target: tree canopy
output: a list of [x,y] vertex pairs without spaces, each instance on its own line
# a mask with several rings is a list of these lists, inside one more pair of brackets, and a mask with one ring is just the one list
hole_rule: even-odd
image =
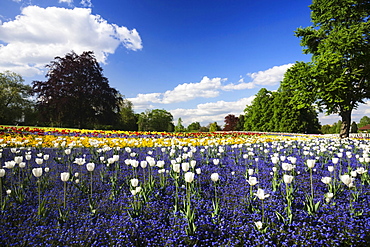
[[357,108],[358,104],[370,97],[370,41],[370,0],[313,0],[313,4],[309,6],[311,10],[311,17],[313,25],[305,28],[298,28],[294,34],[301,39],[301,44],[306,54],[312,54],[311,63],[298,62],[287,71],[281,84],[284,89],[292,92],[295,103],[300,107],[306,107],[315,103],[319,109],[324,110],[328,114],[339,114],[342,119],[341,137],[349,137],[352,110]]
[[257,94],[251,105],[247,106],[245,110],[244,123],[244,130],[249,131],[272,132],[306,133],[318,133],[320,128],[316,112],[313,107],[297,108],[295,104],[291,100],[291,94],[288,92],[280,89],[276,92],[271,92],[264,88],[262,88]]
[[166,131],[171,132],[174,130],[173,117],[171,113],[165,110],[161,109],[154,109],[152,110],[148,110],[140,114],[138,120],[138,125],[139,131]]
[[14,124],[20,122],[25,122],[26,115],[33,111],[33,103],[30,98],[32,95],[32,88],[28,85],[23,84],[24,80],[19,74],[13,72],[7,71],[0,74],[0,124]]
[[46,75],[47,81],[33,81],[33,89],[37,96],[37,106],[40,113],[46,123],[69,127],[100,127],[103,125],[112,125],[117,120],[118,116],[120,103],[122,99],[119,95],[117,90],[109,86],[108,79],[103,76],[101,67],[94,56],[93,52],[89,51],[78,55],[74,52],[69,53],[64,57],[55,57],[55,60],[46,66],[49,70]]
[[225,123],[225,125],[223,129],[225,131],[232,131],[236,130],[239,119],[239,118],[232,114],[230,114],[226,116],[224,121]]

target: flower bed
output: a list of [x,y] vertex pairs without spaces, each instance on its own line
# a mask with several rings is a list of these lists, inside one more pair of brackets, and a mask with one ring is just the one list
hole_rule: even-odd
[[224,246],[365,246],[370,240],[370,194],[369,161],[370,143],[364,140],[325,139],[312,136],[279,136],[253,135],[247,133],[231,134],[226,133],[177,135],[168,133],[104,132],[16,129],[8,130],[4,129],[0,137],[2,170],[0,169],[1,184],[0,219],[0,244],[12,246]]

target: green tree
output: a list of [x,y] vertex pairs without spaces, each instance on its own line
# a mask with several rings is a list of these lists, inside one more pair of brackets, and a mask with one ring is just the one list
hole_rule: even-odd
[[350,129],[352,110],[357,108],[358,104],[370,97],[370,86],[369,82],[370,72],[370,27],[369,23],[370,7],[370,1],[362,0],[314,0],[310,6],[311,12],[312,26],[304,28],[297,28],[295,35],[300,38],[305,54],[312,54],[311,62],[305,63],[299,62],[289,69],[285,75],[282,84],[284,88],[294,91],[294,97],[299,107],[304,107],[314,103],[328,114],[339,114],[342,120],[340,137],[348,137]]
[[251,131],[274,132],[306,133],[319,133],[320,126],[318,120],[317,113],[313,107],[298,108],[291,100],[291,94],[289,91],[285,91],[281,88],[276,92],[270,92],[263,87],[257,94],[251,105],[247,106],[245,110],[244,125],[244,130]]
[[138,119],[135,113],[134,114],[133,106],[132,102],[124,98],[120,104],[120,108],[119,111],[120,117],[117,124],[117,128],[122,130],[137,131],[138,129]]
[[370,118],[367,116],[363,116],[360,120],[358,126],[358,128],[360,128],[370,124]]
[[140,114],[138,120],[138,125],[139,131],[166,131],[171,132],[174,130],[173,117],[171,113],[165,110],[158,109],[154,109],[152,110],[148,110]]
[[353,121],[351,125],[351,128],[350,133],[358,133],[358,127],[355,121]]
[[99,127],[103,125],[111,125],[115,123],[119,117],[119,109],[122,99],[116,89],[110,87],[107,78],[103,76],[101,67],[94,56],[93,52],[83,52],[80,56],[73,52],[69,53],[64,57],[56,57],[55,60],[46,66],[49,70],[46,75],[47,81],[33,81],[33,87],[38,99],[37,106],[42,116],[47,123],[63,126],[85,128]]
[[196,132],[200,131],[201,127],[200,123],[198,122],[194,122],[192,123],[187,127],[187,131],[190,132]]
[[221,130],[221,128],[222,127],[218,126],[217,122],[214,122],[210,124],[209,128],[209,132],[215,132]]
[[182,124],[182,120],[183,119],[179,118],[176,126],[175,127],[175,132],[184,132],[185,130],[185,128]]
[[262,87],[256,95],[251,105],[247,106],[245,110],[244,125],[244,130],[251,131],[272,131],[269,126],[271,117],[274,114],[271,108],[272,94],[271,92]]
[[0,74],[0,124],[15,124],[20,122],[24,123],[27,122],[26,116],[30,116],[30,113],[34,111],[33,102],[30,98],[32,95],[32,88],[28,85],[23,84],[24,80],[19,74],[13,72],[7,71]]
[[243,131],[244,129],[244,115],[242,114],[240,115],[239,115],[237,123],[235,129],[237,131]]

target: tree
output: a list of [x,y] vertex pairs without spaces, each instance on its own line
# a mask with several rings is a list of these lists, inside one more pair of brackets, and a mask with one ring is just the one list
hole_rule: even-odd
[[214,122],[210,124],[209,128],[209,132],[215,132],[221,130],[220,126],[218,126],[217,122]]
[[133,106],[132,102],[124,98],[120,104],[120,108],[119,112],[120,116],[119,120],[117,124],[117,128],[123,130],[127,130],[134,131],[138,130],[138,119],[136,115],[133,110]]
[[245,120],[244,119],[244,115],[242,114],[240,115],[239,115],[236,127],[235,128],[236,131],[243,131],[244,129],[244,124]]
[[358,128],[360,128],[370,124],[370,118],[367,116],[363,116],[360,120],[359,125],[358,123]]
[[351,128],[350,133],[358,133],[358,127],[355,121],[353,121],[351,125]]
[[230,114],[226,116],[224,121],[225,123],[224,129],[222,130],[227,131],[232,131],[236,130],[237,125],[238,123],[238,119],[239,121],[238,117],[234,117],[236,116],[232,114]]
[[20,75],[13,72],[7,71],[0,74],[0,124],[14,124],[20,122],[24,123],[28,121],[25,115],[29,116],[29,113],[34,111],[33,102],[30,98],[32,95],[32,88],[28,85],[23,84],[24,80]]
[[171,113],[165,110],[157,109],[153,109],[155,110],[148,110],[144,112],[139,115],[138,123],[139,131],[166,131],[171,132],[174,130],[173,117]]
[[182,124],[182,119],[180,118],[179,117],[177,125],[175,127],[175,132],[184,132],[185,130],[184,126]]
[[37,96],[37,106],[44,120],[48,123],[71,127],[99,127],[102,125],[111,125],[115,123],[119,116],[119,109],[122,99],[116,89],[110,87],[107,78],[103,76],[101,67],[97,61],[92,51],[88,51],[78,55],[73,52],[69,53],[64,57],[55,57],[55,60],[46,66],[49,70],[46,75],[47,81],[33,81],[33,89]]
[[294,92],[294,99],[301,108],[314,103],[328,114],[340,114],[342,121],[340,137],[349,137],[352,110],[357,108],[358,104],[370,97],[370,85],[369,81],[370,75],[370,27],[369,23],[370,7],[370,1],[364,0],[314,0],[310,6],[313,25],[309,27],[297,29],[295,35],[301,39],[301,44],[304,48],[304,53],[312,55],[311,62],[306,63],[298,62],[286,72],[282,86]]
[[263,87],[257,94],[251,105],[247,106],[245,110],[244,125],[244,130],[252,131],[273,132],[305,133],[319,133],[320,126],[318,120],[317,113],[313,107],[297,108],[295,104],[291,100],[291,94],[289,91],[285,91],[281,88],[276,92],[270,92]]
[[194,122],[192,123],[187,127],[187,131],[190,132],[196,132],[200,131],[201,127],[200,123],[198,122]]
[[262,87],[256,95],[251,105],[246,107],[245,111],[244,125],[244,129],[250,131],[272,131],[269,125],[271,117],[273,114],[271,107],[272,97],[272,93],[266,89]]

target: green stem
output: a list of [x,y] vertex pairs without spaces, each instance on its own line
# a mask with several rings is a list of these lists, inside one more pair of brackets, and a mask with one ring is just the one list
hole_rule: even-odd
[[66,182],[64,182],[64,203],[63,206],[64,204],[64,209],[66,209]]

